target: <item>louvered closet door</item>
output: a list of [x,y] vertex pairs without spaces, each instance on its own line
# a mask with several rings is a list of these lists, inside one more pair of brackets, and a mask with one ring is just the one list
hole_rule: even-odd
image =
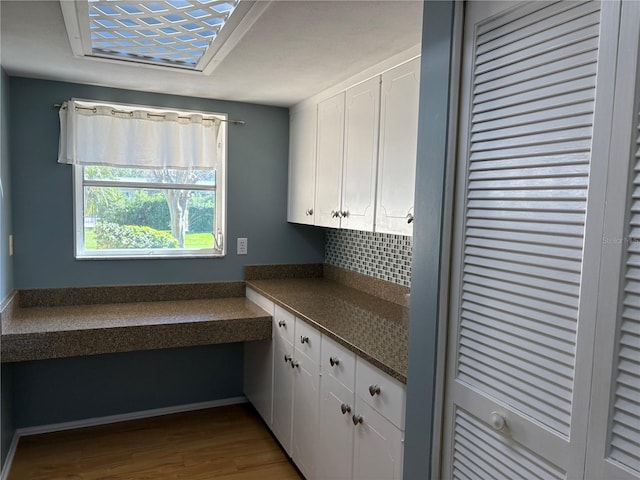
[[444,478],[471,479],[572,479],[583,478],[595,315],[602,215],[586,215],[592,194],[594,165],[606,163],[610,120],[599,104],[612,87],[617,33],[600,28],[617,22],[619,4],[612,2],[470,2],[466,4],[455,212],[447,382],[445,410]]
[[613,133],[611,147],[604,232],[602,246],[602,264],[598,308],[588,450],[586,469],[588,479],[640,479],[640,87],[638,83],[640,71],[640,2],[624,2],[622,7],[619,63],[617,73]]

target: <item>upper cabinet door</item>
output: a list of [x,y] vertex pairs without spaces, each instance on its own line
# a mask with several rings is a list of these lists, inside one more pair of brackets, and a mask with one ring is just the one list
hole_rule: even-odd
[[341,195],[342,187],[341,183],[342,171],[345,92],[343,92],[318,104],[317,121],[317,153],[315,207],[315,225],[327,227],[339,228],[341,215]]
[[376,232],[407,235],[412,235],[412,218],[413,214],[417,143],[418,108],[420,75],[420,59],[418,58],[386,72],[382,76],[382,85],[379,154],[376,218]]
[[366,231],[373,231],[374,223],[376,181],[378,146],[380,91],[380,77],[377,76],[346,91],[345,122],[345,150],[344,155],[341,221],[341,227],[351,229]]
[[316,157],[316,137],[317,115],[316,106],[303,109],[292,111],[290,118],[289,180],[288,189],[288,222],[308,224],[314,224],[315,177]]

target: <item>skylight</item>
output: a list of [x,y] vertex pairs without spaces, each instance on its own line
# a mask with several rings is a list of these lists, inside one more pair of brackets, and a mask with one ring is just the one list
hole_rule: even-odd
[[88,18],[91,46],[91,55],[96,56],[193,69],[197,69],[199,62],[213,43],[238,4],[240,0],[168,0],[146,1],[116,0],[88,0]]

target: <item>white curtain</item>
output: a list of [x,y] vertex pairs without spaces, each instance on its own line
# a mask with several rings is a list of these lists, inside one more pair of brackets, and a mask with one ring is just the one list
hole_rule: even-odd
[[73,99],[64,103],[60,109],[60,137],[58,162],[67,164],[116,166],[146,168],[215,169],[218,165],[220,120],[207,115],[135,107],[131,109],[121,106],[77,100]]

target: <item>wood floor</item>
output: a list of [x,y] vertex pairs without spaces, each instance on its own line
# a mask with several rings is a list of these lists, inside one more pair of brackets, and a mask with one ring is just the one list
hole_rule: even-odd
[[302,478],[253,410],[248,404],[243,404],[68,431],[24,437],[20,440],[8,480],[153,480],[174,479],[197,480],[209,479],[226,480],[285,480]]

